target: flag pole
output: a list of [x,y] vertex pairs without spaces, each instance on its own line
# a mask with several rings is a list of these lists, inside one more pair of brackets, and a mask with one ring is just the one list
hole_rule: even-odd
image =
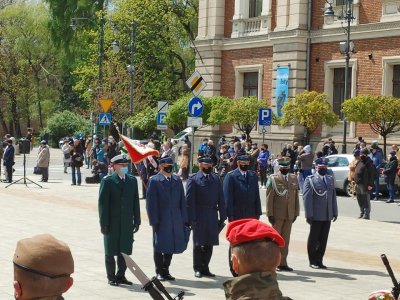
[[[131,164],[136,170],[142,183],[146,190],[147,190],[147,184],[146,184],[144,179],[143,179],[142,175],[139,171],[137,166],[133,161],[131,157]],[[116,129],[120,139],[126,147],[124,140],[121,136],[121,134],[117,123],[114,122],[114,125]],[[145,196],[144,194],[143,196]]]

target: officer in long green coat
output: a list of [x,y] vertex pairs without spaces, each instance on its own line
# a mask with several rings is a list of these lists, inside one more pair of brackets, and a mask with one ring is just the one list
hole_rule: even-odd
[[[141,222],[138,189],[137,181],[135,177],[127,174],[128,170],[128,161],[125,154],[121,154],[114,157],[111,162],[115,171],[113,175],[104,177],[100,185],[99,200],[98,205],[100,221],[101,231],[104,237],[105,261],[108,283],[113,286],[118,286],[119,284],[132,285],[132,282],[128,281],[125,276],[125,272],[127,268],[121,252],[129,255],[132,254],[133,234],[138,231]],[[118,269],[115,273],[116,268],[114,256],[117,256],[117,261]]]

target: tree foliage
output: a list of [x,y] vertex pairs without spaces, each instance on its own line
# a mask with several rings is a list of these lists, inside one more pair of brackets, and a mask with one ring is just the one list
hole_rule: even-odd
[[386,145],[387,135],[400,131],[400,99],[388,96],[359,95],[353,98],[347,99],[343,104],[343,108],[342,110],[348,120],[361,123],[368,124],[373,132],[382,136],[384,140],[384,145],[385,157],[386,155]]
[[281,125],[284,126],[299,124],[304,126],[307,132],[307,138],[317,129],[322,125],[326,125],[332,128],[338,122],[339,118],[333,111],[326,94],[315,92],[317,91],[306,91],[288,100],[283,107],[282,111],[284,115],[281,120]]
[[152,108],[150,107],[146,107],[146,108],[142,110],[138,113],[131,117],[127,120],[128,125],[135,129],[136,129],[140,130],[143,134],[145,136],[150,136],[150,134],[154,131],[156,127],[156,123],[157,111],[156,107]]
[[[58,79],[56,75],[58,64],[58,55],[53,47],[48,34],[48,14],[44,5],[26,2],[11,4],[0,10],[0,17],[2,21],[0,25],[1,46],[0,73],[0,94],[6,105],[2,105],[6,113],[1,111],[0,116],[3,129],[18,136],[21,132],[19,123],[23,120],[27,122],[25,126],[30,127],[32,118],[38,118],[40,128],[43,126],[43,118],[52,106],[57,96]],[[5,125],[7,118],[12,118],[7,129]]]
[[63,112],[56,113],[50,118],[49,118],[46,130],[49,134],[50,140],[52,145],[56,146],[60,138],[74,134],[78,132],[82,132],[88,134],[90,130],[90,125],[91,127],[90,121],[84,118],[79,114],[69,111],[61,111]]
[[258,114],[259,108],[266,107],[267,105],[266,101],[262,100],[259,100],[255,97],[244,97],[232,100],[231,106],[229,107],[227,121],[233,123],[236,129],[241,131],[246,134],[247,138],[250,138],[250,133],[256,125],[258,118]]

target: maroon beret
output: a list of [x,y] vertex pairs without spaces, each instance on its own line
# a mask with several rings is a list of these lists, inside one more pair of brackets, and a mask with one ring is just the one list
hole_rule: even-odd
[[227,227],[226,237],[232,246],[244,243],[255,241],[259,241],[269,239],[276,243],[279,247],[283,247],[285,244],[285,242],[281,235],[272,227],[256,219],[241,219],[229,223]]

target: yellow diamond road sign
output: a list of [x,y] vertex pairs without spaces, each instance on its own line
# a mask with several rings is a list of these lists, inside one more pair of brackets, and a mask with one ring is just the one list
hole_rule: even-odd
[[102,108],[104,113],[107,113],[110,109],[113,102],[113,100],[111,99],[100,99],[99,102]]
[[186,82],[186,85],[191,89],[192,93],[197,97],[206,86],[207,85],[203,78],[198,71],[195,71]]

